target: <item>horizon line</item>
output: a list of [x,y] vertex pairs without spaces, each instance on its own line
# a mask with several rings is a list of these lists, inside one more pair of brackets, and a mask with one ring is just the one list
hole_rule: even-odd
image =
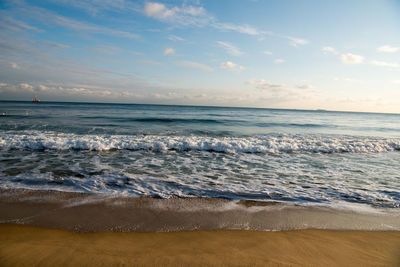
[[[166,106],[170,106],[193,107],[203,107],[216,108],[220,108],[255,109],[281,110],[297,111],[331,112],[346,113],[356,113],[377,114],[400,115],[400,113],[386,112],[382,112],[360,111],[336,110],[320,109],[321,108],[315,109],[305,109],[283,108],[277,108],[259,107],[237,106],[227,106],[205,105],[197,105],[175,104],[165,104],[143,103],[130,103],[108,102],[90,102],[68,101],[44,101],[40,100],[40,102],[34,104],[47,103],[69,103],[92,104],[100,104],[123,105],[145,105]],[[32,101],[26,100],[0,100],[0,102],[25,102],[32,103]]]

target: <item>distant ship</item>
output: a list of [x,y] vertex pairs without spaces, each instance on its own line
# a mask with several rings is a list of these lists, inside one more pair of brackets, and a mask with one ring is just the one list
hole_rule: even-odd
[[36,95],[32,101],[34,103],[39,103],[40,101],[37,97]]

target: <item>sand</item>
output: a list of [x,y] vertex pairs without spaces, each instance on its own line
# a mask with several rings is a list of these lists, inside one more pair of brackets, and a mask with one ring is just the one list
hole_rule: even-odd
[[[0,190],[0,255],[0,266],[197,266],[300,266],[400,266],[400,213],[391,210],[390,212],[360,213],[322,208],[287,205],[280,203],[246,201],[237,202],[221,199],[198,198],[186,199],[173,198],[169,199],[109,197],[102,195],[74,193],[18,190]],[[266,229],[310,229],[315,230],[267,231],[255,231]],[[251,230],[227,230],[229,229],[253,229]]]
[[268,232],[235,230],[197,231],[190,231],[161,233],[113,232],[77,233],[60,230],[10,224],[0,224],[0,266],[113,266],[117,265],[132,266],[202,266],[206,265],[217,266],[266,266],[305,266],[400,266],[400,232],[337,231],[317,230],[303,230]]
[[226,230],[233,229],[256,230],[285,230],[300,229],[386,231],[400,231],[400,210],[394,209],[369,212],[355,212],[351,210],[332,209],[324,207],[298,206],[281,203],[253,201],[241,201],[237,202],[218,198],[179,198],[159,199],[148,197],[141,198],[113,197],[97,194],[90,194],[44,191],[16,190],[0,190],[0,222],[66,230],[76,232],[104,232],[113,231],[136,232],[160,232],[202,230]]

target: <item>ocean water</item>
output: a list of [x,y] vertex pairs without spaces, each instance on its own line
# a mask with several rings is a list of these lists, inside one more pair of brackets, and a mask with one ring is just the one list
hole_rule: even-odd
[[300,205],[311,205],[335,207],[366,207],[376,209],[383,208],[395,211],[400,208],[400,114],[387,114],[267,109],[179,106],[44,102],[40,103],[0,101],[0,189],[14,189],[51,190],[71,192],[99,193],[122,196],[151,196],[163,198],[174,196],[186,198],[193,197],[204,197],[285,202]]

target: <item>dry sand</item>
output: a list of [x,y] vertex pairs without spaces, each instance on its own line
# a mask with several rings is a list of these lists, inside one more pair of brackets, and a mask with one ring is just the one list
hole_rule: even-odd
[[116,232],[76,233],[59,230],[8,224],[0,224],[0,266],[113,266],[117,265],[132,266],[196,266],[204,265],[219,266],[224,265],[235,266],[263,266],[267,265],[280,266],[400,266],[400,232],[335,231],[311,230],[269,232],[229,230],[173,232],[165,233],[140,233],[134,232],[120,233]]

